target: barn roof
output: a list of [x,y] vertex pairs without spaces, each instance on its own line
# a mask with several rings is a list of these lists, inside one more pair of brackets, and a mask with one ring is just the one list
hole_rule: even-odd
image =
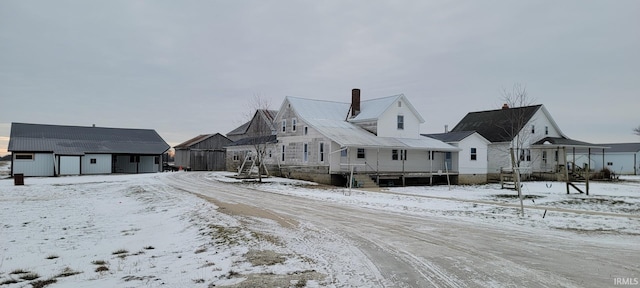
[[8,150],[14,152],[50,152],[60,155],[82,155],[88,153],[133,154],[142,154],[159,155],[171,148],[158,134],[155,130],[147,129],[134,129],[54,125],[42,124],[12,123]]
[[203,134],[199,135],[180,144],[176,146],[173,147],[176,149],[180,149],[189,148],[189,147],[199,143],[208,139],[215,136],[226,138],[228,138],[227,137],[219,133],[214,133],[216,134]]
[[[346,119],[349,114],[350,103],[345,103],[329,101],[299,98],[295,97],[287,97],[285,102],[289,103],[295,111],[298,116],[303,119],[307,124],[343,147],[351,147],[372,148],[379,147],[403,149],[422,149],[442,151],[458,151],[459,149],[443,142],[435,139],[423,137],[419,138],[405,138],[379,137],[361,127],[347,121]],[[379,105],[370,105],[364,104],[369,101],[362,101],[360,114],[369,115],[373,115],[377,113],[383,105],[384,101],[377,102]],[[369,113],[365,109],[373,109],[377,111]],[[391,99],[397,99],[399,96],[392,96]],[[385,104],[390,104],[394,101]]]
[[278,112],[277,110],[258,109],[250,120],[244,123],[238,127],[227,133],[228,136],[241,135],[245,134],[257,115],[261,115],[266,123],[267,123],[272,126],[273,126],[273,122]]
[[[511,141],[513,136],[520,132],[527,123],[543,105],[530,106],[502,109],[473,112],[468,113],[450,132],[475,131],[491,142],[504,142]],[[514,121],[515,117],[519,120]]]

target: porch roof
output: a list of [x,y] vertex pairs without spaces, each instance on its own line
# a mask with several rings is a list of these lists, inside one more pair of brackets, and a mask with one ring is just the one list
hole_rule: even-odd
[[608,149],[609,147],[602,145],[594,144],[580,141],[567,138],[557,137],[546,137],[532,144],[532,148],[537,148],[542,149],[554,147],[575,148],[589,148]]

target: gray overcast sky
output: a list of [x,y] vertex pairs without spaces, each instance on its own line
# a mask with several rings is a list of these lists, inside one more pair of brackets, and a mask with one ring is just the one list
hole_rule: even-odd
[[524,85],[536,104],[544,104],[565,134],[573,139],[595,143],[640,141],[631,131],[640,124],[640,1],[227,1],[5,1],[0,2],[0,155],[6,152],[11,122],[154,129],[172,146],[200,134],[219,132],[225,134],[245,121],[249,103],[255,94],[271,100],[272,109],[278,109],[285,96],[350,102],[351,88],[361,88],[363,100],[404,93],[427,121],[421,128],[424,133],[443,132],[445,123],[452,127],[468,112],[500,108],[503,88],[510,89],[516,82]]

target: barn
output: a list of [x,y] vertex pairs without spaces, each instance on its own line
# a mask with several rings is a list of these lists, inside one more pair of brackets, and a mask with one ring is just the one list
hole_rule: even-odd
[[122,173],[146,173],[159,172],[162,168],[161,157],[170,147],[154,130],[144,129],[109,128],[90,126],[67,126],[42,124],[12,123],[8,151],[12,152],[11,175],[20,174],[27,176],[54,176]]
[[224,147],[233,142],[225,136],[219,133],[214,134],[205,134],[197,136],[174,147],[175,151],[175,166],[194,171],[221,171],[225,170],[225,163],[226,151]]

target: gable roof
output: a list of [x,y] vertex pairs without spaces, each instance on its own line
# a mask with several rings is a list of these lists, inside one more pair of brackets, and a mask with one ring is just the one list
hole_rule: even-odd
[[[379,137],[368,131],[346,120],[350,107],[350,103],[345,103],[321,100],[317,100],[293,97],[287,96],[282,105],[291,105],[297,116],[320,133],[343,147],[358,147],[362,148],[373,147],[379,147],[405,149],[430,149],[440,151],[458,151],[459,149],[443,142],[438,140],[424,137],[418,138],[405,138]],[[362,105],[361,114],[365,112],[366,106]],[[280,113],[285,110],[282,108]]]
[[74,126],[18,123],[12,123],[8,150],[17,152],[21,151],[30,152],[51,152],[61,155],[82,155],[88,153],[133,154],[144,154],[159,155],[171,148],[158,134],[155,130],[147,129],[132,129]]
[[[178,149],[187,148],[194,145],[206,140],[212,137],[217,136],[225,138],[227,138],[227,137],[219,133],[214,133],[216,134],[203,134],[199,135],[180,144],[176,146],[173,148]],[[230,141],[232,140],[227,140]]]
[[[504,142],[511,141],[514,136],[523,129],[526,124],[543,105],[538,105],[512,108],[473,112],[468,113],[450,132],[473,131],[477,132],[491,142]],[[514,117],[520,120],[514,121]]]
[[381,117],[383,113],[390,109],[397,101],[402,100],[403,105],[406,105],[417,117],[421,124],[425,122],[421,115],[417,111],[413,106],[406,98],[403,94],[374,99],[362,101],[360,113],[354,117],[349,119],[349,121],[354,122],[370,121],[375,120]]
[[438,133],[432,134],[420,134],[423,136],[433,138],[447,143],[452,142],[458,142],[466,138],[475,133],[477,132],[475,131],[461,131],[459,132]]
[[258,109],[256,111],[251,119],[238,127],[227,133],[228,136],[241,135],[245,134],[248,130],[252,122],[253,122],[257,115],[260,115],[264,121],[270,125],[272,129],[276,129],[273,126],[273,122],[278,112],[277,110]]

